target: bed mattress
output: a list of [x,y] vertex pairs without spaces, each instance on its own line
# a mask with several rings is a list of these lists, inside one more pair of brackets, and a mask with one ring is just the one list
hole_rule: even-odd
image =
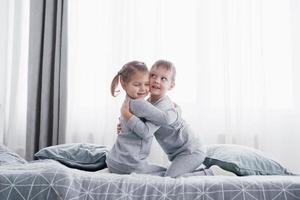
[[95,172],[90,172],[69,168],[54,160],[40,160],[23,164],[13,164],[0,166],[0,200],[25,200],[60,199],[64,200],[69,199],[83,200],[90,199],[104,199],[108,200],[127,199],[134,199],[138,200],[143,199],[177,199],[188,200],[192,199],[241,200],[289,200],[300,199],[300,176],[249,176],[241,177],[219,176],[200,176],[173,178],[139,174],[121,175],[109,173],[106,169]]

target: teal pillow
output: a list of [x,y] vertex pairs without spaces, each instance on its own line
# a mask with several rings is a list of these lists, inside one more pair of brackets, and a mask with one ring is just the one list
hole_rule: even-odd
[[100,170],[106,167],[106,156],[108,152],[108,148],[106,146],[94,144],[82,143],[73,143],[69,144],[65,144],[47,147],[42,149],[35,154],[35,157],[39,159],[51,159],[56,160],[69,167],[83,170],[92,171]]
[[207,152],[207,156],[204,163],[208,168],[213,165],[217,165],[225,170],[232,172],[239,176],[256,175],[293,175],[287,169],[277,162],[265,156],[262,152],[249,147],[239,145],[227,144],[214,144],[212,145],[207,145],[206,148]]

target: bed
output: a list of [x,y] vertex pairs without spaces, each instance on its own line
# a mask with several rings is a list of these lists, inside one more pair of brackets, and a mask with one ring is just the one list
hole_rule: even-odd
[[3,200],[28,200],[58,199],[65,200],[78,199],[82,200],[93,199],[119,200],[128,199],[136,200],[145,199],[180,199],[187,200],[194,199],[247,200],[263,200],[267,199],[278,200],[285,200],[300,199],[300,176],[245,176],[241,177],[215,176],[201,176],[174,178],[135,174],[127,175],[121,175],[108,173],[107,168],[95,172],[91,172],[70,168],[57,161],[47,159],[23,163],[13,163],[0,166],[0,199]]

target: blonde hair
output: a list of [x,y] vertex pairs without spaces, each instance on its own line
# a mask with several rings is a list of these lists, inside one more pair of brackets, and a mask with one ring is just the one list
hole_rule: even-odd
[[116,97],[115,93],[120,91],[116,91],[117,86],[118,86],[120,78],[123,82],[127,83],[130,82],[131,79],[133,75],[137,72],[142,72],[147,73],[149,72],[147,67],[145,63],[143,62],[136,61],[133,61],[126,63],[117,74],[113,79],[111,85],[111,93],[113,97]]
[[151,69],[161,67],[167,70],[172,72],[172,81],[175,81],[176,73],[176,69],[173,63],[169,61],[165,60],[161,60],[163,59],[157,61],[152,65]]

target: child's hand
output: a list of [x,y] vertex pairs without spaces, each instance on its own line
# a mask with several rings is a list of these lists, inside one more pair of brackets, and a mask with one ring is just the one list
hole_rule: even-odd
[[117,125],[117,134],[120,134],[122,130],[121,125],[119,122]]
[[173,103],[175,108],[178,107],[178,106],[174,101]]
[[182,113],[180,106],[174,102],[173,103],[175,108],[181,117]]
[[129,108],[129,100],[127,99],[125,99],[122,105],[121,110],[121,115],[126,119],[124,120],[128,120],[132,117],[132,113],[130,113]]

